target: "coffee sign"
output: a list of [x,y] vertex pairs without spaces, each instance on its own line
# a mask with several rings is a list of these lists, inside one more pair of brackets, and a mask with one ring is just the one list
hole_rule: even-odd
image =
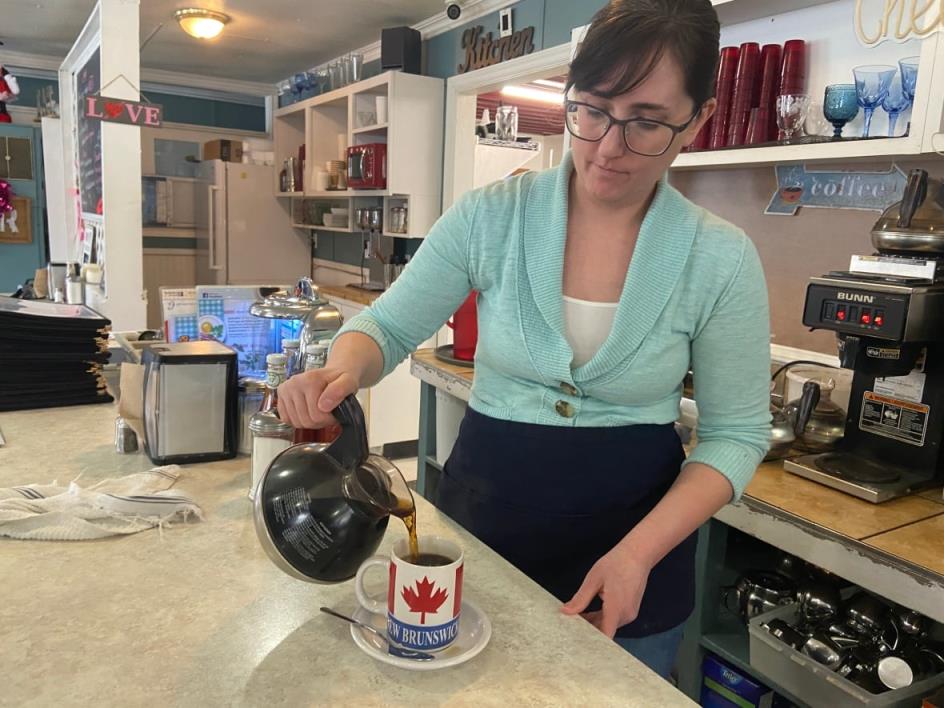
[[483,35],[484,27],[480,25],[473,28],[467,29],[462,35],[461,46],[465,53],[465,62],[458,65],[457,73],[461,74],[532,53],[535,48],[533,42],[535,28],[532,26],[496,40],[491,32]]
[[777,189],[765,211],[766,215],[794,215],[800,207],[810,207],[881,211],[901,200],[907,180],[905,174],[895,164],[887,172],[808,171],[804,165],[776,165]]
[[85,96],[85,116],[90,119],[134,125],[145,127],[160,127],[162,123],[162,106],[150,103],[143,103],[95,95]]

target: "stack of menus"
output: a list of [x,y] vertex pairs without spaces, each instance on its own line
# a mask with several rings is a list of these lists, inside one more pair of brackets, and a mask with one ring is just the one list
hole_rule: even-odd
[[86,306],[0,297],[0,411],[5,411],[112,402],[113,398],[107,392],[102,367],[108,361],[107,341],[111,322]]

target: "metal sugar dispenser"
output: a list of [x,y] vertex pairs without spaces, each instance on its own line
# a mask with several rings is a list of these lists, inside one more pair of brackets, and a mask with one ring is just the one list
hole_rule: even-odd
[[909,494],[927,487],[939,486],[944,475],[944,275],[944,185],[920,169],[911,171],[902,201],[886,210],[872,229],[871,240],[878,254],[852,257],[849,271],[835,271],[811,280],[807,290],[803,319],[806,327],[836,331],[841,366],[855,371],[843,436],[833,451],[786,460],[785,470],[875,503]]

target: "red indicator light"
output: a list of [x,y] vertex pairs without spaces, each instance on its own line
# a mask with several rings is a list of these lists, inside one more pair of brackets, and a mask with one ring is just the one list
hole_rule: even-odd
[[874,322],[875,326],[880,327],[883,325],[884,319],[882,315],[876,315],[874,319]]
[[845,321],[846,317],[846,313],[845,309],[842,309],[842,308],[837,311],[836,316],[837,320],[841,321]]
[[871,323],[871,317],[869,314],[865,313],[861,315],[861,323],[867,325]]

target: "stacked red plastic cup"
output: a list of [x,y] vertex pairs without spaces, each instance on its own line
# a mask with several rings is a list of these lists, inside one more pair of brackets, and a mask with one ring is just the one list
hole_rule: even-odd
[[738,146],[744,143],[749,117],[752,109],[755,105],[758,75],[760,68],[760,46],[755,42],[747,42],[740,46],[739,57],[735,80],[727,129],[727,146]]
[[807,67],[807,48],[804,40],[796,39],[788,41],[784,44],[779,95],[804,94],[806,89]]
[[712,125],[714,118],[708,120],[699,132],[693,142],[686,150],[690,152],[705,150],[708,146]]
[[725,47],[721,49],[716,78],[716,90],[717,106],[715,114],[712,120],[708,140],[707,149],[713,149],[726,147],[728,121],[731,105],[731,101],[739,57],[739,49],[735,47]]
[[758,99],[755,105],[760,109],[756,120],[767,120],[767,127],[765,131],[758,124],[758,131],[765,133],[761,140],[756,139],[760,136],[755,136],[756,142],[764,142],[774,139],[777,135],[776,112],[776,99],[780,92],[780,78],[782,53],[780,45],[770,44],[763,46],[761,52],[761,79]]

